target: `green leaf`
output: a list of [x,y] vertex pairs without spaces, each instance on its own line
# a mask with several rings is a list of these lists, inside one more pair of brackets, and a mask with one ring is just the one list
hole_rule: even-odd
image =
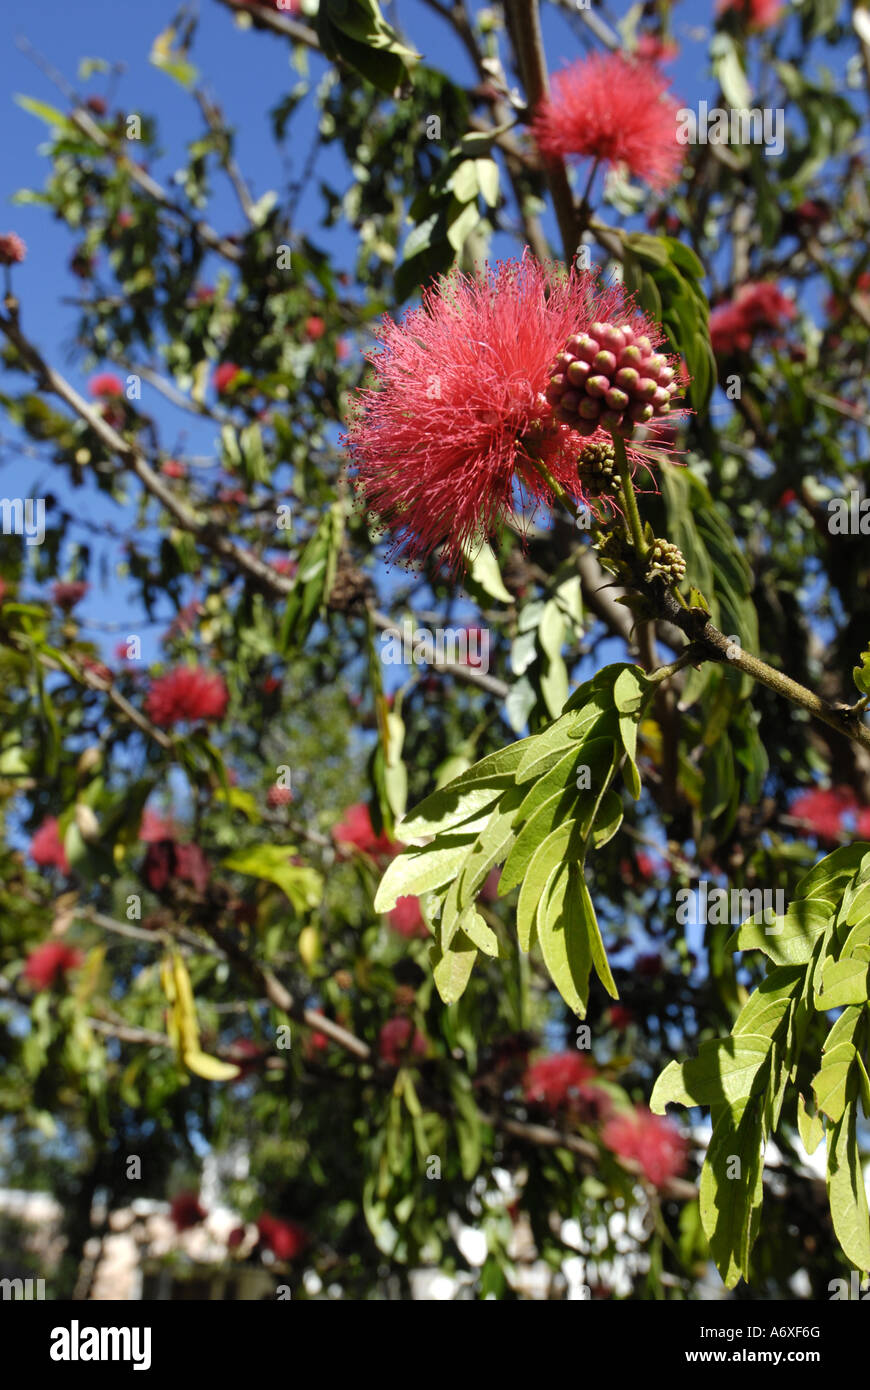
[[748,1277],[750,1252],[757,1229],[763,1194],[762,1182],[763,1162],[761,1115],[756,1107],[747,1105],[736,1127],[729,1113],[723,1114],[716,1123],[702,1170],[699,1192],[701,1220],[714,1260],[726,1287],[733,1288],[741,1277]]
[[811,1113],[802,1094],[798,1094],[797,1111],[798,1128],[801,1140],[808,1154],[812,1155],[816,1150],[824,1137],[824,1126],[820,1116],[814,1109]]
[[498,206],[499,192],[499,171],[498,166],[492,158],[479,158],[475,161],[479,187],[484,200],[489,207],[494,209]]
[[298,847],[294,845],[260,845],[237,851],[222,861],[224,868],[246,875],[272,882],[284,892],[299,914],[320,905],[323,895],[323,882],[321,876],[311,867],[291,864],[290,859],[298,854]]
[[737,930],[726,944],[726,949],[746,951],[759,949],[778,965],[806,964],[811,958],[816,941],[831,918],[831,904],[819,897],[793,901],[785,914],[775,916],[772,922],[765,924],[762,913],[752,917]]
[[838,849],[820,861],[798,884],[795,890],[795,898],[817,898],[827,902],[832,908],[837,906],[855,872],[868,852],[868,845],[860,843],[854,843]]
[[857,1105],[853,1102],[847,1108],[839,1121],[828,1132],[828,1145],[827,1189],[832,1218],[837,1237],[847,1258],[859,1269],[870,1272],[870,1218],[857,1132]]
[[567,1006],[581,1017],[585,1017],[588,996],[591,955],[581,896],[582,872],[576,863],[561,863],[552,871],[539,904],[536,921],[538,938],[545,964],[552,979]]
[[463,550],[470,562],[469,572],[465,579],[465,587],[472,591],[476,587],[484,595],[501,603],[512,604],[514,599],[504,585],[495,555],[490,546],[484,542],[479,545],[472,551],[470,547]]
[[852,1042],[843,1042],[825,1051],[823,1058],[822,1067],[813,1079],[812,1085],[818,1108],[836,1123],[842,1118],[847,1102],[847,1090],[850,1078],[850,1073],[856,1057],[856,1050]]
[[549,797],[524,824],[505,862],[500,881],[500,895],[504,895],[521,882],[538,848],[557,826],[576,824],[576,810],[579,798],[575,788],[567,787]]
[[415,896],[438,889],[451,882],[460,870],[476,837],[472,835],[459,836],[445,836],[424,849],[406,850],[392,861],[381,880],[374,899],[375,911],[381,913],[390,911],[401,896]]
[[589,891],[585,879],[581,873],[579,882],[581,907],[586,931],[588,937],[593,964],[598,976],[611,998],[618,999],[619,995],[612,975]]
[[14,99],[20,107],[39,118],[54,129],[69,134],[74,133],[78,130],[67,115],[52,106],[23,95],[16,94]]
[[451,1074],[451,1093],[454,1105],[456,1134],[459,1146],[462,1175],[467,1182],[472,1180],[479,1170],[483,1155],[482,1136],[482,1121],[474,1096],[471,1080],[465,1073],[453,1067]]
[[198,69],[187,59],[186,51],[183,47],[177,50],[172,49],[177,33],[175,27],[171,25],[154,39],[149,57],[151,64],[163,71],[186,89],[190,90],[199,76]]
[[764,1079],[763,1065],[770,1055],[771,1043],[769,1037],[743,1034],[736,1038],[715,1039],[702,1044],[696,1058],[682,1062],[672,1061],[656,1081],[649,1106],[656,1113],[663,1114],[668,1103],[675,1102],[690,1106],[697,1105],[713,1106],[723,1103],[733,1106],[757,1090],[759,1081]]
[[[522,883],[517,906],[517,927],[519,943],[522,950],[528,952],[532,943],[538,905],[553,871],[565,859],[574,824],[560,826],[550,834],[534,853]],[[502,892],[501,882],[498,891]]]
[[816,991],[815,1004],[817,1009],[825,1011],[830,1009],[866,1003],[868,996],[868,961],[852,957],[845,960],[827,960],[822,971],[821,989]]
[[376,0],[320,0],[316,24],[321,47],[328,58],[340,58],[379,90],[390,96],[410,78],[411,70],[421,58],[416,51],[404,45],[396,32],[384,19]]
[[513,785],[513,776],[505,775],[460,785],[458,778],[431,794],[401,821],[397,827],[397,836],[406,842],[426,836],[440,834],[449,829],[456,829],[494,806],[506,788]]
[[438,943],[430,950],[430,956],[435,984],[441,999],[447,1005],[455,1003],[463,994],[468,984],[477,955],[477,950],[468,938],[459,932],[454,937],[449,948],[444,952]]
[[870,645],[860,654],[861,665],[853,667],[853,679],[856,686],[862,696],[870,696]]

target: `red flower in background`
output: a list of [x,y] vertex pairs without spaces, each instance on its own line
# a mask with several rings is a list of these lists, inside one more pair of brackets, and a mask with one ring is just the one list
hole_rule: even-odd
[[388,917],[391,928],[399,934],[406,938],[426,938],[430,934],[422,915],[418,896],[403,896],[398,899],[395,907],[389,912]]
[[82,668],[106,683],[111,683],[114,678],[114,673],[107,665],[92,658],[88,657],[82,657]]
[[532,133],[543,155],[553,157],[593,158],[609,165],[624,163],[632,174],[657,190],[676,182],[685,152],[677,139],[677,116],[680,104],[667,94],[668,80],[647,61],[635,62],[618,53],[582,58],[551,78],[552,96],[539,106],[532,123]]
[[81,601],[88,591],[89,585],[83,581],[74,581],[64,582],[60,581],[54,584],[52,588],[52,600],[58,607],[68,610]]
[[271,807],[277,807],[286,805],[293,801],[292,789],[274,785],[269,788],[267,795],[267,804]]
[[257,1229],[262,1243],[273,1252],[279,1260],[291,1261],[302,1254],[310,1240],[304,1228],[296,1223],[279,1219],[266,1212],[257,1220]]
[[23,240],[15,233],[0,234],[0,265],[10,265],[22,262],[26,255],[26,246]]
[[717,0],[715,12],[718,17],[730,12],[741,18],[748,28],[758,30],[771,26],[777,21],[782,9],[782,0]]
[[379,1032],[378,1045],[379,1055],[383,1061],[392,1066],[398,1066],[414,1057],[424,1055],[427,1050],[427,1043],[425,1038],[408,1017],[398,1016],[385,1022]]
[[[664,339],[660,330],[638,311],[619,285],[603,287],[594,273],[575,269],[568,275],[526,257],[488,269],[482,281],[455,272],[423,291],[421,306],[407,312],[400,325],[386,317],[377,333],[383,349],[370,358],[379,385],[358,394],[347,440],[361,494],[393,537],[392,555],[403,552],[414,562],[444,546],[446,567],[464,568],[463,550],[516,511],[518,485],[532,509],[556,500],[533,462],[540,460],[576,503],[588,500],[578,473],[578,456],[590,445],[611,441],[609,434],[595,426],[606,400],[594,400],[591,377],[583,402],[562,371],[582,373],[584,367],[569,365],[568,342],[583,350],[593,329],[603,334],[602,345],[595,339],[595,381],[607,366],[614,378],[604,382],[615,409],[623,394],[618,388],[626,374],[649,391],[642,408],[649,427],[656,426],[670,400],[675,371],[652,350]],[[667,388],[631,369],[628,361],[647,361],[655,374],[671,372]],[[637,337],[623,363],[603,342],[628,343],[620,325]],[[549,398],[558,386],[558,413]],[[632,462],[644,461],[642,452],[635,450]]]
[[225,1058],[240,1068],[236,1081],[242,1080],[251,1073],[258,1071],[263,1060],[267,1055],[266,1050],[247,1038],[240,1038],[232,1041]]
[[207,857],[198,845],[180,843],[169,838],[150,843],[142,867],[142,877],[149,888],[156,893],[161,893],[173,883],[189,883],[199,895],[205,892],[210,878],[210,867]]
[[192,1228],[206,1218],[207,1213],[200,1203],[198,1194],[191,1191],[184,1191],[176,1196],[171,1203],[171,1217],[176,1227],[179,1232]]
[[161,464],[161,471],[165,476],[176,479],[186,478],[187,472],[186,466],[182,462],[172,459],[168,459]]
[[526,1099],[531,1103],[542,1105],[552,1113],[562,1110],[568,1110],[585,1118],[598,1116],[610,1106],[609,1098],[596,1083],[597,1072],[590,1060],[578,1051],[574,1050],[542,1057],[530,1065],[525,1074],[523,1085]]
[[687,1160],[687,1143],[674,1124],[666,1117],[655,1115],[644,1107],[638,1107],[633,1114],[621,1114],[612,1116],[603,1129],[601,1137],[604,1145],[621,1158],[635,1160],[648,1180],[657,1187],[662,1187],[672,1178],[684,1173]]
[[608,1021],[612,1027],[619,1031],[625,1031],[634,1020],[634,1014],[627,1008],[618,1004],[610,1006],[607,1012]]
[[365,803],[357,803],[345,811],[343,820],[332,828],[332,835],[336,844],[351,846],[361,852],[377,856],[395,854],[400,846],[389,839],[385,831],[376,836],[372,825],[370,809]]
[[29,853],[35,864],[41,867],[55,867],[65,874],[69,873],[69,865],[63,843],[60,836],[58,819],[50,816],[42,822],[30,842]]
[[[830,318],[844,313],[848,306],[846,301],[838,295],[829,295],[825,301],[825,310]],[[859,274],[855,283],[855,293],[864,296],[870,294],[870,272],[864,271]]]
[[229,699],[227,688],[221,676],[198,667],[181,666],[153,681],[145,701],[146,714],[159,726],[168,727],[185,720],[217,720],[223,718]]
[[111,398],[122,397],[124,392],[123,381],[113,373],[102,373],[93,376],[87,385],[92,398]]
[[796,305],[772,282],[748,282],[739,288],[733,300],[716,306],[710,314],[709,327],[713,350],[719,355],[729,355],[737,351],[749,351],[756,336],[764,331],[778,329],[796,316]]
[[213,375],[214,388],[219,395],[228,391],[241,371],[239,366],[231,362],[226,362],[218,365],[215,369]]
[[664,39],[660,36],[649,33],[643,33],[638,37],[636,49],[637,58],[649,62],[667,62],[679,55],[680,47],[676,42]]
[[324,319],[318,316],[309,316],[304,323],[304,330],[305,336],[308,340],[313,342],[318,340],[324,336],[326,329],[326,325]]
[[163,818],[149,808],[145,808],[140,824],[139,839],[145,843],[154,843],[168,839],[175,839],[177,828],[171,818]]
[[49,941],[29,953],[23,972],[24,978],[38,990],[42,991],[52,987],[71,970],[79,967],[83,960],[82,954],[77,950],[61,942]]
[[856,797],[850,789],[842,788],[817,789],[800,794],[791,805],[791,815],[803,821],[821,841],[835,843],[843,830],[842,819],[844,815],[857,809]]

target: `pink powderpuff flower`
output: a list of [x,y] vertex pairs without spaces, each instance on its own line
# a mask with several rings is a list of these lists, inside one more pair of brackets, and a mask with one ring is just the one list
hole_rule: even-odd
[[796,305],[773,282],[748,282],[739,288],[733,300],[718,305],[710,312],[709,331],[714,352],[719,356],[727,356],[739,351],[749,351],[756,336],[764,331],[778,329],[796,317]]
[[165,476],[176,479],[186,478],[187,472],[186,466],[182,462],[172,459],[167,459],[161,465],[161,471]]
[[86,656],[82,658],[82,666],[84,670],[90,673],[108,684],[112,683],[114,677],[114,673],[107,665],[92,658]]
[[60,581],[54,584],[52,588],[52,601],[59,607],[68,611],[85,597],[89,587],[85,581],[74,581],[64,582]]
[[274,785],[269,788],[267,795],[267,804],[271,807],[276,807],[285,806],[292,802],[293,798],[292,790],[287,787]]
[[619,1031],[624,1033],[634,1020],[634,1015],[629,1009],[621,1005],[616,1004],[611,1006],[607,1011],[607,1016],[610,1026]]
[[63,980],[67,972],[80,966],[84,958],[80,952],[61,942],[49,941],[29,953],[22,976],[39,991],[52,988],[59,980]]
[[628,451],[634,467],[646,462],[646,449],[657,444],[656,431],[679,389],[676,364],[655,350],[665,335],[635,307],[620,285],[603,286],[594,272],[540,265],[528,252],[521,260],[488,267],[482,280],[455,271],[424,290],[420,307],[408,311],[400,325],[386,317],[377,334],[383,349],[369,356],[378,385],[357,395],[346,439],[361,497],[392,535],[392,556],[402,551],[410,561],[421,561],[443,545],[445,565],[456,571],[465,567],[464,549],[492,534],[522,500],[532,509],[556,501],[536,464],[541,462],[574,502],[586,505],[589,495],[578,473],[578,460],[590,445],[610,446],[611,427],[629,437],[638,423],[647,426],[648,442]]
[[29,847],[29,853],[34,863],[41,867],[54,867],[64,874],[68,874],[70,868],[59,830],[58,818],[50,817],[44,820],[32,837]]
[[864,808],[857,812],[855,832],[859,839],[870,839],[870,809]]
[[621,1158],[634,1160],[639,1164],[644,1175],[654,1186],[661,1188],[671,1179],[680,1175],[685,1171],[687,1159],[687,1143],[674,1124],[664,1116],[655,1115],[644,1107],[637,1107],[633,1114],[622,1113],[611,1117],[604,1127],[601,1137],[604,1145]]
[[300,1224],[279,1219],[266,1212],[257,1220],[257,1228],[262,1244],[272,1251],[278,1260],[291,1261],[303,1253],[309,1242],[308,1234]]
[[671,40],[665,40],[661,36],[649,33],[643,33],[638,38],[635,53],[637,58],[647,62],[665,62],[670,61],[679,55],[680,49],[679,45]]
[[204,893],[210,880],[210,868],[208,860],[200,847],[194,843],[184,844],[171,839],[164,839],[150,843],[141,870],[143,880],[152,891],[159,893],[178,883],[189,883],[199,895]]
[[124,390],[123,383],[119,377],[112,373],[101,373],[92,377],[88,384],[89,393],[96,399],[103,398],[118,398],[123,396]]
[[345,811],[343,820],[331,828],[335,844],[349,846],[361,852],[375,856],[385,856],[397,853],[400,847],[389,838],[385,832],[376,835],[373,828],[369,807],[364,803],[356,803]]
[[848,788],[817,789],[800,794],[791,805],[791,815],[804,822],[811,831],[821,842],[836,843],[844,829],[842,822],[843,816],[857,809],[857,802],[853,792]]
[[15,233],[0,234],[0,264],[8,266],[14,264],[23,262],[26,255],[26,246],[23,240]]
[[634,61],[617,52],[605,55],[597,54],[577,61],[551,78],[552,95],[538,107],[530,129],[544,157],[598,160],[607,165],[624,164],[631,173],[655,189],[663,189],[677,181],[685,152],[677,137],[679,102],[667,94],[668,79],[648,61]]
[[424,1055],[427,1050],[426,1039],[407,1017],[397,1016],[387,1021],[379,1031],[378,1048],[381,1059],[389,1065],[398,1066],[412,1058]]
[[714,11],[718,17],[728,13],[733,14],[740,18],[748,28],[758,31],[771,26],[776,23],[783,7],[782,0],[718,0]]
[[213,383],[218,396],[230,390],[241,370],[239,366],[231,362],[218,364],[213,373]]
[[170,1214],[177,1230],[181,1232],[191,1228],[203,1221],[206,1217],[207,1213],[200,1203],[198,1194],[191,1191],[180,1192],[172,1201]]
[[531,1064],[526,1071],[523,1083],[526,1100],[533,1104],[539,1104],[554,1114],[562,1109],[585,1119],[600,1118],[610,1107],[609,1097],[596,1083],[597,1072],[591,1061],[576,1050],[546,1056]]
[[391,928],[399,934],[407,939],[428,937],[430,933],[423,918],[418,896],[402,896],[397,899],[396,906],[389,912],[388,917]]
[[178,828],[170,817],[166,818],[160,816],[151,809],[147,807],[143,813],[140,824],[139,840],[144,843],[151,844],[176,837]]
[[161,727],[168,727],[186,720],[220,720],[225,713],[229,698],[228,690],[221,676],[198,667],[182,666],[153,681],[145,701],[145,709],[148,717]]

